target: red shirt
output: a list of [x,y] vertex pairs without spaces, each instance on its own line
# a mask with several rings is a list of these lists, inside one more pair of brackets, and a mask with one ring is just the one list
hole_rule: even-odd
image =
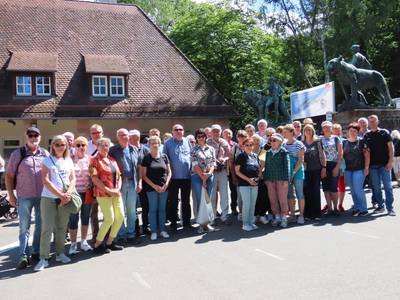
[[[91,158],[89,166],[89,173],[91,177],[96,176],[101,180],[106,187],[111,188],[115,188],[118,184],[121,174],[117,164],[115,160],[109,156],[107,156],[108,160],[109,160],[110,164],[106,161],[105,157],[101,157],[98,153],[93,157]],[[94,197],[110,197],[107,193],[94,186]],[[110,165],[111,163],[115,170],[115,179],[113,176],[112,168]]]

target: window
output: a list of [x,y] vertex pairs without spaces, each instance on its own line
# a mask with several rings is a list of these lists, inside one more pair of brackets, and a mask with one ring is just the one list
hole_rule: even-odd
[[107,76],[93,76],[92,79],[92,94],[93,96],[104,97],[108,95],[107,90]]
[[111,76],[110,79],[110,95],[116,97],[125,95],[124,78],[123,76]]
[[51,94],[51,80],[49,76],[37,76],[36,79],[36,95],[39,96],[46,96]]
[[32,94],[31,76],[16,76],[16,94],[19,96],[31,96]]

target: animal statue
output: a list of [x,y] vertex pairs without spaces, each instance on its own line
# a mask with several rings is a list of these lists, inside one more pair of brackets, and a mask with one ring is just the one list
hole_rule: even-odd
[[[382,106],[392,106],[392,100],[385,79],[381,73],[377,71],[357,68],[353,65],[345,62],[342,56],[331,59],[328,63],[328,69],[331,74],[336,74],[340,86],[345,97],[346,102],[361,103],[360,100],[366,102],[362,91],[375,88],[378,93],[374,95],[379,98]],[[349,85],[350,89],[350,93],[349,95],[346,89]]]

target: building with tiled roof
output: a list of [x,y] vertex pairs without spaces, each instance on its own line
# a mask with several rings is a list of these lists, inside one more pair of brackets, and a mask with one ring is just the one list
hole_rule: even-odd
[[3,149],[19,140],[23,143],[24,128],[33,125],[41,129],[46,142],[55,134],[66,131],[87,135],[89,126],[94,123],[102,124],[107,135],[113,137],[119,127],[136,128],[144,132],[156,126],[163,132],[170,130],[173,123],[180,122],[190,131],[215,122],[227,125],[229,119],[237,114],[223,97],[173,43],[145,14],[138,6],[130,5],[96,3],[80,1],[49,0],[0,0],[0,131]]

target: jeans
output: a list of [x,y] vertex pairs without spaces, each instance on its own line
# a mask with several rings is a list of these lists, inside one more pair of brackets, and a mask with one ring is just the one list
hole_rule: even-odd
[[214,175],[214,187],[212,191],[212,193],[211,200],[214,212],[214,215],[216,215],[217,207],[217,192],[221,193],[220,194],[220,204],[222,212],[221,214],[221,218],[224,222],[227,219],[229,210],[228,182],[227,171],[228,170],[223,170],[220,172],[215,172]]
[[391,171],[386,170],[384,166],[379,166],[373,165],[375,166],[370,166],[370,174],[372,182],[373,195],[374,195],[376,203],[377,203],[379,208],[384,207],[384,201],[382,196],[381,183],[382,181],[384,186],[385,194],[386,209],[390,211],[393,207],[393,191],[391,183]]
[[360,212],[364,212],[368,210],[367,205],[366,198],[363,186],[365,178],[364,172],[363,170],[359,170],[351,171],[346,170],[345,173],[345,179],[347,184],[350,188],[351,194],[353,199],[354,207],[355,210],[359,210]]
[[135,189],[134,181],[123,181],[121,189],[121,198],[122,196],[124,214],[127,222],[123,222],[121,227],[118,233],[118,239],[131,238],[135,238],[136,205],[137,197],[137,193]]
[[[150,191],[152,192],[147,192],[147,196],[149,204],[149,213],[148,213],[150,225],[150,229],[152,233],[157,233],[157,223],[160,231],[165,231],[166,213],[166,207],[168,195],[168,191],[160,193],[154,191]],[[157,214],[158,216],[158,224],[157,221]]]
[[30,229],[32,208],[36,209],[35,210],[35,227],[33,241],[33,249],[32,253],[38,254],[40,250],[41,219],[40,204],[41,198],[40,197],[36,198],[18,198],[17,203],[17,209],[19,217],[19,256],[30,255],[29,247],[29,243]]
[[255,211],[255,207],[257,198],[258,190],[258,186],[239,186],[239,193],[241,194],[242,200],[242,215],[243,225],[248,225],[253,224],[253,220]]
[[[80,211],[81,226],[88,226],[90,217],[92,204],[91,203],[89,204],[85,203],[85,193],[80,193],[81,198],[83,201]],[[74,230],[78,229],[79,217],[79,211],[78,213],[70,215],[68,228],[72,230]]]
[[[192,179],[192,183],[193,191],[194,192],[197,205],[197,211],[199,210],[201,198],[202,188],[202,180],[199,175],[195,174],[193,174],[191,178]],[[211,197],[213,186],[214,180],[214,176],[209,176],[206,182],[206,189],[209,197]]]

